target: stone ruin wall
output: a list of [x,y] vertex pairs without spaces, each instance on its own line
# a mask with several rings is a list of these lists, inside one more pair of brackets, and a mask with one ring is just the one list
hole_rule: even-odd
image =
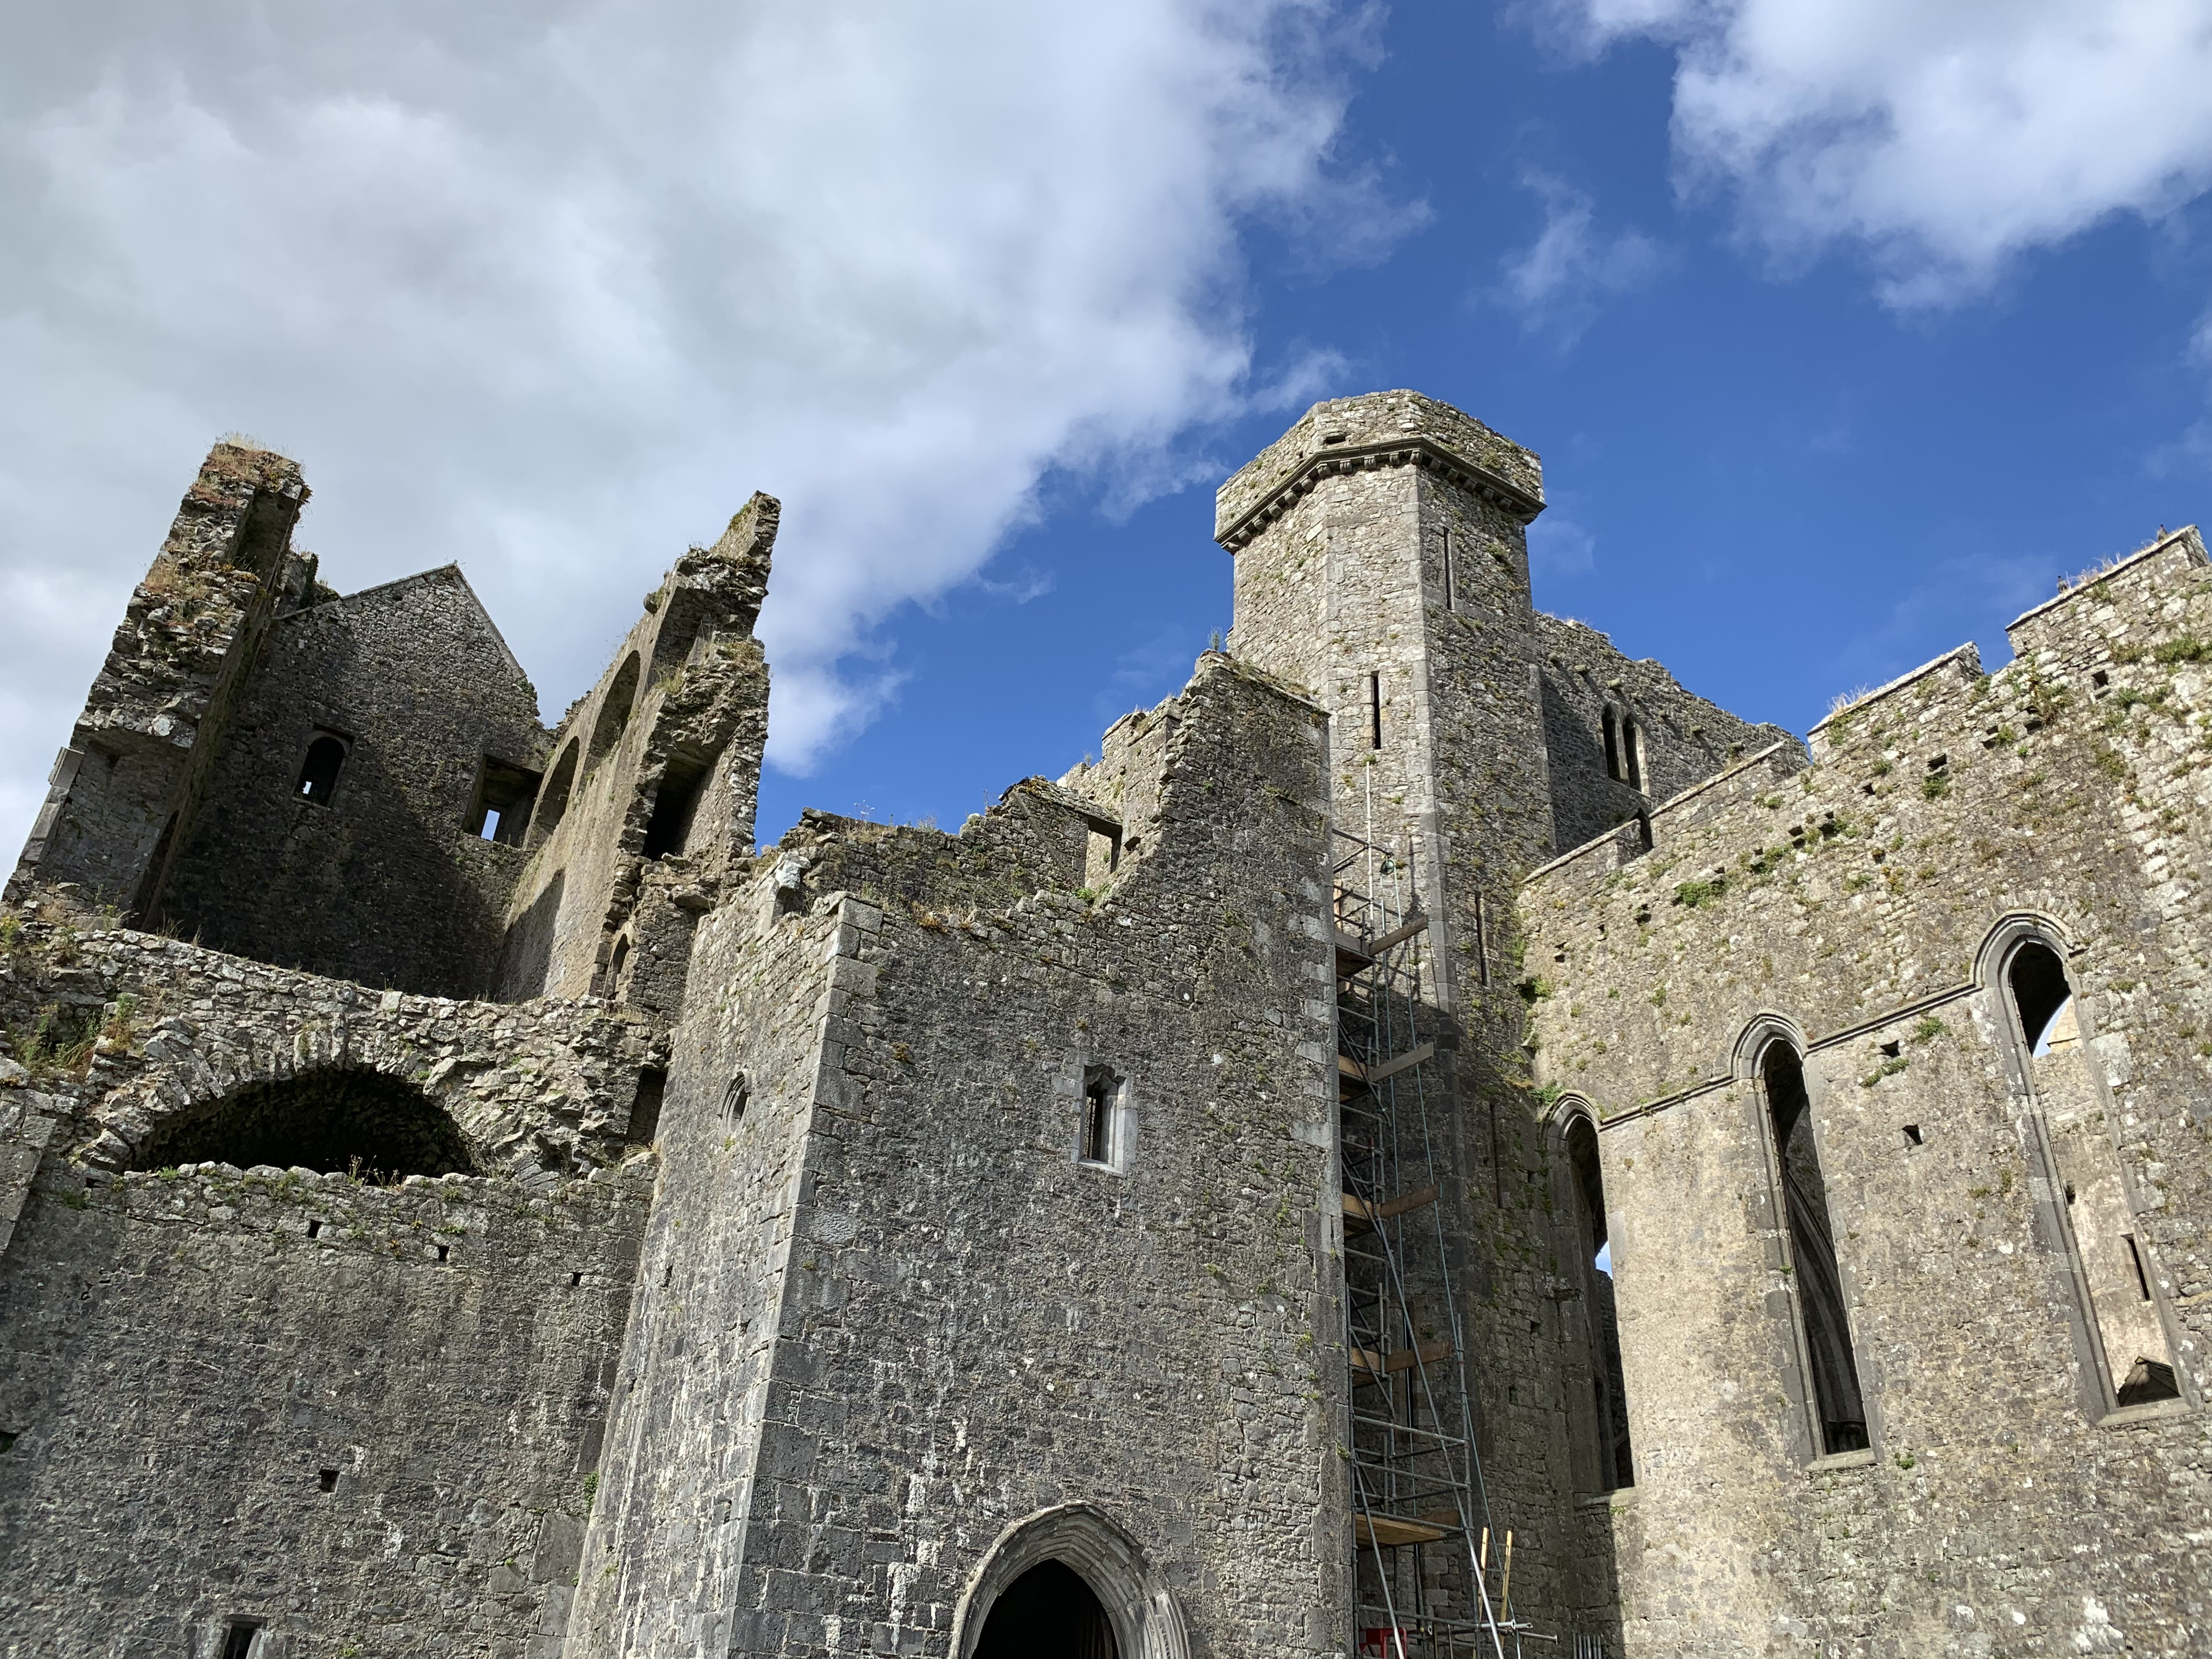
[[309,494],[293,461],[228,441],[215,447],[187,493],[148,575],[136,588],[69,742],[56,760],[47,796],[7,890],[10,900],[21,898],[33,884],[76,884],[100,903],[144,911],[158,899],[161,869],[204,792],[214,750],[200,738],[221,732],[244,670],[280,605],[300,599],[313,584],[313,562],[291,556],[289,532]]
[[[1218,656],[1146,724],[1168,738],[1149,812],[1107,895],[1081,895],[1099,801],[1028,785],[956,836],[811,816],[702,928],[696,982],[722,988],[693,1002],[676,1036],[663,1128],[670,1172],[646,1247],[645,1283],[601,1523],[586,1548],[590,1642],[704,1639],[735,1652],[947,1651],[965,1590],[1005,1528],[1056,1505],[1097,1505],[1181,1608],[1194,1654],[1341,1651],[1342,1492],[1334,1454],[1345,1381],[1329,1280],[1340,1230],[1328,1115],[1330,1054],[1317,715]],[[1103,1064],[1124,1079],[1117,1170],[1078,1161],[1085,1066]],[[740,1071],[751,1100],[733,1125],[723,1109]]]
[[510,906],[501,997],[512,1000],[540,994],[616,994],[672,1016],[680,1006],[696,921],[716,902],[723,879],[750,856],[760,767],[767,738],[768,672],[764,653],[751,631],[764,593],[781,507],[772,497],[756,494],[712,550],[692,549],[668,574],[593,689],[565,714],[546,750],[552,757],[526,834],[529,859]]
[[[1658,661],[1628,659],[1603,633],[1575,620],[1534,613],[1535,643],[1552,798],[1554,850],[1574,848],[1720,771],[1746,754],[1793,738],[1777,726],[1752,724],[1686,690]],[[1609,770],[1605,744],[1605,710],[1614,711],[1616,733],[1632,720],[1638,733],[1639,787],[1632,787],[1618,734],[1614,764]]]
[[[559,1652],[652,1182],[652,1164],[623,1161],[641,1079],[665,1054],[661,1027],[648,1017],[592,1002],[501,1006],[372,991],[129,931],[78,930],[50,905],[9,927],[0,956],[0,1016],[15,1058],[0,1064],[0,1215],[14,1224],[0,1260],[1,1628],[23,1655],[221,1654],[231,1619],[266,1620],[261,1659],[347,1651],[540,1656]],[[146,1165],[162,1128],[202,1117],[243,1085],[365,1070],[416,1085],[459,1126],[476,1171],[392,1184],[299,1169]]]
[[[161,896],[161,919],[169,929],[216,948],[375,986],[442,995],[486,996],[499,973],[506,908],[524,857],[519,846],[483,839],[470,826],[491,762],[541,774],[546,744],[534,690],[458,568],[452,566],[285,612],[270,628],[216,743],[208,801],[179,848]],[[325,733],[345,744],[346,757],[328,799],[309,800],[299,790],[303,756]]]
[[[2198,1652],[2212,1616],[2197,1554],[2212,1475],[2201,1407],[2205,1395],[2212,988],[2202,890],[2212,783],[2212,578],[2196,532],[2181,532],[2014,623],[2013,664],[1985,677],[1969,647],[1854,704],[1815,731],[1813,764],[1781,745],[1655,810],[1648,855],[1627,836],[1601,837],[1538,872],[1522,903],[1536,1073],[1558,1109],[1597,1118],[1638,1482],[1612,1502],[1629,1652],[1705,1655],[1774,1639],[1835,1653]],[[2102,1380],[2065,1212],[2042,1151],[2060,1128],[2045,1060],[2032,1098],[2000,968],[2003,944],[2033,930],[2057,945],[2076,994],[2079,1049],[2106,1090],[2088,1123],[2126,1192],[2148,1266],[2148,1308],[2174,1340],[2184,1398],[2117,1409]],[[1753,1068],[1762,1031],[1802,1046],[1871,1440],[1869,1451],[1824,1456],[1812,1437]]]

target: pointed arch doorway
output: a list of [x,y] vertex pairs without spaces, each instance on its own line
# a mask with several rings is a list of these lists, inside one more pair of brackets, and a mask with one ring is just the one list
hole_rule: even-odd
[[1042,1511],[1006,1528],[986,1553],[956,1613],[951,1652],[957,1659],[1188,1659],[1189,1642],[1175,1597],[1136,1542],[1104,1513],[1087,1504],[1070,1504]]

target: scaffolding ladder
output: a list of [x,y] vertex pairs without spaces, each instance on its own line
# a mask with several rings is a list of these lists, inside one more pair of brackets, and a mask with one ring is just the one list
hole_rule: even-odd
[[1525,1637],[1547,1642],[1514,1614],[1510,1600],[1510,1533],[1493,1530],[1475,1437],[1467,1350],[1446,1227],[1453,1120],[1437,1054],[1437,963],[1413,841],[1395,848],[1336,830],[1332,836],[1339,1037],[1339,1122],[1344,1183],[1344,1282],[1351,1397],[1346,1435],[1352,1487],[1356,1651],[1372,1659],[1516,1659]]

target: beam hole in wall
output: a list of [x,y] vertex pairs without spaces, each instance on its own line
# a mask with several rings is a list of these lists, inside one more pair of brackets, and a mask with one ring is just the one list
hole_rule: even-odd
[[1907,1124],[1903,1127],[1903,1133],[1908,1144],[1914,1146],[1918,1146],[1923,1144],[1923,1132],[1919,1125],[1914,1124]]
[[306,1231],[307,1238],[313,1239],[319,1237],[323,1224],[320,1219],[309,1219]]
[[1761,1056],[1759,1068],[1790,1241],[1790,1288],[1808,1364],[1822,1455],[1863,1449],[1870,1444],[1802,1059],[1788,1042],[1771,1042]]
[[1048,1654],[1057,1659],[1118,1659],[1118,1648],[1103,1607],[1082,1575],[1056,1559],[1038,1564],[1006,1587],[994,1604],[974,1652],[975,1659],[1040,1659]]
[[367,1070],[329,1068],[242,1086],[204,1110],[181,1115],[161,1123],[138,1149],[137,1168],[155,1170],[184,1164],[222,1162],[243,1169],[260,1165],[307,1168],[324,1173],[352,1173],[365,1180],[391,1182],[411,1174],[471,1173],[474,1162],[457,1123],[428,1096],[404,1079]]
[[340,1473],[337,1468],[325,1468],[319,1471],[318,1477],[319,1490],[325,1493],[335,1492]]
[[584,763],[586,771],[597,765],[620,740],[627,726],[637,694],[641,659],[634,651],[625,659],[602,700]]
[[344,740],[326,732],[317,736],[307,746],[295,787],[295,796],[308,801],[327,805],[331,799],[338,776],[349,753]]

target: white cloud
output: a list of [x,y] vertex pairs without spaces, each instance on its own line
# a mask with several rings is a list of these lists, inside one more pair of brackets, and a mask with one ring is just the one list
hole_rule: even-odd
[[1544,198],[1546,213],[1544,227],[1529,246],[1504,259],[1501,299],[1521,315],[1526,327],[1554,331],[1571,344],[1595,319],[1602,301],[1644,285],[1665,268],[1668,255],[1658,243],[1638,232],[1604,233],[1596,227],[1594,204],[1587,195],[1549,174],[1530,173],[1522,183]]
[[1673,122],[1677,157],[1688,180],[1720,182],[1740,191],[1749,229],[1779,256],[1800,259],[1837,240],[1864,246],[1877,263],[1885,298],[1900,307],[1949,303],[1982,290],[2021,252],[2062,240],[2118,211],[2157,216],[2212,184],[2212,9],[2198,0],[1541,0],[1543,19],[1592,49],[1633,35],[1670,42],[1680,53]]
[[[1580,523],[1562,514],[1563,502],[1555,496],[1551,506],[1531,524],[1528,536],[1532,577],[1540,584],[1548,579],[1564,580],[1586,574],[1595,568],[1595,536]],[[1540,607],[1547,603],[1540,592],[1536,597]]]
[[300,538],[348,588],[459,556],[554,705],[587,683],[659,570],[761,487],[785,499],[785,526],[765,633],[777,674],[774,756],[794,769],[870,714],[885,617],[972,575],[1058,467],[1127,495],[1130,480],[1176,477],[1176,436],[1255,399],[1238,232],[1255,215],[1368,254],[1412,222],[1364,179],[1331,168],[1346,93],[1328,66],[1363,21],[1327,0],[1128,0],[1100,8],[959,0],[933,7],[574,0],[544,8],[452,7],[409,0],[338,9],[118,1],[24,14],[0,67],[0,596],[12,637],[0,664],[0,812],[20,826],[116,617],[208,442],[236,428],[300,458],[317,493]]

